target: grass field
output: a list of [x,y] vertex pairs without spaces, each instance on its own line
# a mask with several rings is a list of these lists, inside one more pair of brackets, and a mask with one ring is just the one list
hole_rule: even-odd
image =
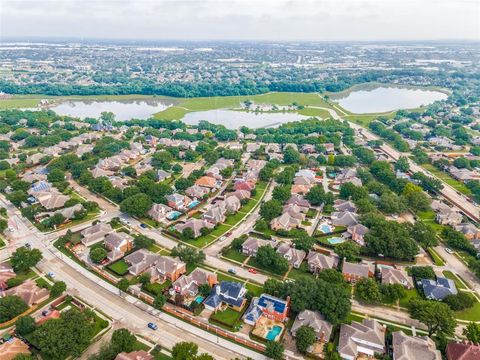
[[0,109],[22,108],[33,108],[37,106],[40,100],[38,99],[24,99],[13,98],[9,99],[6,99],[0,100]]
[[222,311],[216,311],[218,312],[212,314],[210,318],[211,321],[220,323],[229,327],[233,328],[239,320],[241,316],[241,313],[232,309],[228,308],[226,310]]
[[413,289],[406,289],[406,296],[400,299],[399,302],[399,306],[404,307],[402,308],[407,308],[409,301],[413,298],[420,298],[421,296],[415,288]]
[[454,312],[455,317],[460,320],[471,321],[480,321],[480,302],[477,301],[474,305],[473,307],[460,311]]
[[463,288],[463,290],[467,289],[455,274],[448,270],[444,270],[443,273],[444,276],[449,279],[453,280],[457,289],[462,290]]
[[243,263],[243,261],[248,257],[237,250],[235,249],[229,249],[223,256],[229,259],[231,259],[238,262]]

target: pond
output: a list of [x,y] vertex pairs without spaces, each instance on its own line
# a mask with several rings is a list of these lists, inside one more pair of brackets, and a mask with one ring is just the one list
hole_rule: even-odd
[[164,110],[169,106],[173,105],[173,101],[169,100],[143,100],[109,101],[95,101],[75,100],[62,102],[50,108],[58,114],[81,118],[89,117],[94,118],[98,118],[102,112],[113,112],[115,115],[115,119],[122,121],[133,119],[147,119],[156,113]]
[[237,129],[242,126],[246,126],[252,128],[272,127],[280,125],[284,123],[306,119],[309,117],[294,113],[289,112],[283,113],[258,113],[242,111],[228,110],[210,110],[206,111],[192,112],[186,114],[181,120],[185,123],[191,125],[197,125],[202,119],[214,124],[223,125],[227,128],[232,129]]
[[446,99],[448,95],[439,91],[412,88],[390,87],[377,87],[362,89],[350,91],[345,97],[331,98],[340,104],[345,109],[353,113],[375,113],[388,112],[401,109],[410,109],[417,108],[423,105],[429,105],[436,101]]

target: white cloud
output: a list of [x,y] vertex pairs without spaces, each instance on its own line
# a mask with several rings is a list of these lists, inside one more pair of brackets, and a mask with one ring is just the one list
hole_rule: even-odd
[[245,39],[290,40],[357,40],[410,39],[450,39],[455,38],[480,39],[480,2],[476,0],[258,0],[157,0],[0,0],[0,37],[84,37],[107,38],[170,39]]

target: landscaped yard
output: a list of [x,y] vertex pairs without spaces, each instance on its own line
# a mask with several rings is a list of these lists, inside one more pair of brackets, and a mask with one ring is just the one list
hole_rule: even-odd
[[212,314],[210,318],[211,321],[214,322],[219,323],[225,326],[232,328],[234,328],[236,324],[239,320],[242,314],[241,313],[230,308],[225,309],[227,310],[221,311],[216,311],[218,312]]
[[237,261],[241,263],[248,257],[239,251],[235,249],[231,248],[222,256]]
[[463,284],[458,278],[455,274],[448,270],[444,270],[443,273],[444,276],[449,279],[453,280],[457,289],[459,290],[463,289],[467,289]]
[[165,282],[161,284],[159,283],[151,283],[144,286],[144,290],[152,294],[153,295],[159,295],[165,289],[169,289],[167,288],[171,287],[171,281],[167,280]]
[[115,273],[121,276],[125,275],[128,271],[129,265],[122,259],[116,262],[109,265],[108,268],[109,269]]
[[415,288],[413,289],[406,289],[406,296],[399,300],[399,306],[404,307],[402,308],[407,308],[408,306],[409,301],[413,298],[420,298],[421,296]]
[[480,321],[480,302],[476,302],[474,306],[468,309],[467,309],[460,311],[454,312],[456,318],[461,320],[470,321]]
[[430,164],[422,164],[423,169],[424,168],[443,181],[458,191],[468,196],[472,194],[469,188],[463,183],[457,180],[452,177],[447,173],[436,168],[434,165]]

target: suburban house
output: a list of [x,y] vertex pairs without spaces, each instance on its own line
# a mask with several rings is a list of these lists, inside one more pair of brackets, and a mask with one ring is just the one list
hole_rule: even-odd
[[16,273],[14,272],[12,267],[10,264],[6,263],[2,263],[1,265],[0,263],[0,291],[6,290],[8,288],[7,281],[12,278],[16,277]]
[[296,249],[289,244],[287,243],[282,243],[277,249],[277,253],[281,254],[284,258],[288,261],[289,265],[295,268],[299,268],[302,262],[306,256],[306,252],[305,251]]
[[82,237],[81,241],[85,246],[89,246],[103,240],[106,235],[112,233],[113,230],[110,224],[104,223],[99,223],[84,230],[80,233]]
[[342,270],[342,273],[345,280],[349,282],[355,282],[363,278],[373,277],[374,271],[369,264],[361,263],[352,263],[348,262],[344,259]]
[[173,282],[177,280],[182,274],[186,273],[186,263],[182,262],[180,259],[167,256],[160,256],[157,260],[152,267],[150,267],[147,271],[151,276],[151,281],[154,282],[158,280],[161,282],[168,280]]
[[267,294],[263,294],[258,298],[253,298],[248,309],[246,311],[243,317],[244,322],[250,325],[255,325],[257,321],[260,317],[265,317],[273,321],[284,322],[287,318],[289,307],[290,299],[284,300]]
[[38,287],[36,283],[32,280],[28,280],[23,283],[19,285],[12,288],[6,290],[2,293],[0,293],[0,297],[5,296],[17,296],[21,298],[28,306],[33,306],[31,305],[37,304],[45,300],[49,297],[49,290],[47,289]]
[[274,241],[255,238],[253,237],[249,237],[243,242],[242,247],[242,253],[249,256],[253,256],[255,257],[257,252],[260,247],[265,246],[269,246],[274,247],[275,243]]
[[211,288],[218,283],[216,274],[200,268],[197,268],[189,274],[180,276],[177,280],[173,282],[172,287],[175,292],[184,296],[188,296],[192,297],[198,295],[198,287],[203,284],[208,284]]
[[334,201],[334,203],[333,208],[338,212],[342,212],[346,211],[353,212],[353,213],[357,211],[357,208],[355,204],[351,201],[347,200],[338,199]]
[[331,214],[331,218],[333,226],[341,226],[348,227],[353,226],[359,224],[358,215],[355,213],[348,211],[344,211],[340,212],[335,212]]
[[302,310],[297,316],[292,326],[291,331],[292,335],[295,337],[298,329],[303,326],[307,326],[312,327],[314,331],[318,342],[325,343],[329,341],[332,331],[333,326],[330,322],[326,321],[324,317],[320,312],[316,311],[306,310]]
[[386,331],[385,327],[376,320],[372,319],[364,319],[361,323],[353,321],[351,325],[345,324],[341,324],[338,350],[339,354],[342,359],[349,360],[354,360],[360,355],[373,356],[376,354],[385,354],[385,335]]
[[324,254],[314,251],[310,250],[308,254],[307,259],[309,271],[315,274],[323,270],[328,269],[336,268],[338,265],[339,259],[336,255],[334,256],[328,256]]
[[148,269],[153,266],[160,257],[160,255],[151,252],[146,249],[140,249],[124,257],[124,261],[130,266],[128,270],[131,275],[135,276],[139,275]]
[[226,218],[225,216],[225,212],[223,207],[218,205],[212,205],[206,212],[202,214],[202,218],[207,221],[214,224],[220,223],[224,222]]
[[191,203],[192,200],[186,196],[177,193],[173,193],[175,194],[167,195],[166,198],[168,206],[177,210],[181,210],[185,209],[186,206]]
[[397,331],[392,333],[393,360],[409,360],[413,359],[432,360],[442,360],[441,352],[436,349],[436,345],[429,337],[425,336],[421,337],[409,336],[402,331]]
[[151,208],[147,213],[152,219],[158,222],[160,222],[164,220],[169,213],[173,211],[174,210],[170,207],[166,205],[162,204],[154,204]]
[[118,354],[115,358],[115,360],[154,360],[154,356],[150,354],[144,350],[138,350],[140,351],[135,351],[127,353],[126,352],[122,352]]
[[453,208],[446,204],[437,200],[433,200],[431,205],[432,209],[436,212],[436,217],[435,219],[437,223],[444,225],[451,225],[453,228],[463,222],[463,217],[461,213],[457,209]]
[[214,311],[218,310],[222,305],[226,305],[234,310],[238,311],[242,309],[246,302],[245,296],[247,291],[242,283],[227,281],[221,281],[220,284],[215,285],[211,293],[204,302],[205,308],[209,310]]
[[299,227],[305,219],[305,214],[300,211],[304,209],[293,204],[285,205],[283,214],[278,217],[273,219],[270,225],[273,230],[289,230],[293,228]]
[[449,295],[456,295],[458,292],[455,285],[454,281],[450,279],[442,277],[437,277],[436,281],[431,279],[422,279],[421,284],[425,297],[432,300],[442,300]]
[[156,172],[157,177],[157,181],[161,182],[167,179],[171,176],[171,173],[168,172],[160,169]]
[[249,191],[243,190],[236,190],[236,191],[226,194],[226,198],[234,196],[235,197],[240,201],[249,199],[251,197],[251,193]]
[[66,202],[71,199],[68,196],[61,194],[58,190],[54,188],[47,189],[49,190],[36,192],[31,190],[30,188],[27,192],[31,197],[47,210],[51,210],[60,208],[64,206]]
[[233,214],[239,211],[242,205],[241,206],[241,201],[235,196],[227,196],[224,201],[225,207],[225,211],[229,214]]
[[399,284],[403,285],[406,289],[412,289],[414,285],[412,279],[406,272],[406,271],[389,267],[383,267],[379,267],[381,274],[381,283],[384,285]]
[[0,359],[5,360],[13,360],[22,354],[26,355],[30,355],[29,346],[24,342],[16,337],[14,337],[0,344]]
[[197,185],[193,185],[185,190],[185,193],[191,198],[202,199],[204,196],[209,194],[210,193],[210,189],[202,186]]
[[456,179],[463,182],[467,182],[472,180],[476,180],[480,179],[480,174],[479,174],[475,171],[470,170],[465,168],[461,169],[457,168],[454,166],[450,166],[448,169],[449,173]]
[[479,229],[474,225],[470,223],[463,223],[456,226],[455,225],[455,230],[456,230],[463,233],[468,240],[480,239],[480,229]]
[[354,225],[348,226],[347,231],[342,234],[342,237],[353,240],[354,241],[361,246],[365,246],[364,236],[369,230],[368,228],[361,224],[358,224]]
[[234,189],[237,190],[243,190],[251,192],[255,187],[255,184],[250,181],[238,180],[237,180],[234,185]]
[[298,194],[293,194],[287,202],[286,205],[295,205],[299,208],[302,213],[307,213],[311,205],[308,200],[306,200],[303,196]]
[[192,229],[194,236],[194,238],[201,236],[201,230],[202,228],[213,229],[215,225],[212,223],[204,219],[200,219],[190,218],[184,223],[180,223],[175,225],[175,230],[176,230],[181,233],[184,229],[188,228]]
[[448,360],[476,360],[480,358],[480,345],[476,345],[471,343],[464,343],[448,342],[446,349],[446,355]]
[[109,251],[107,257],[109,261],[114,261],[119,259],[124,256],[124,254],[132,249],[134,241],[133,237],[126,233],[122,232],[113,232],[108,234],[105,238],[104,243],[105,248]]
[[195,185],[211,189],[218,188],[221,186],[221,181],[216,179],[216,178],[209,176],[202,176],[195,181]]

